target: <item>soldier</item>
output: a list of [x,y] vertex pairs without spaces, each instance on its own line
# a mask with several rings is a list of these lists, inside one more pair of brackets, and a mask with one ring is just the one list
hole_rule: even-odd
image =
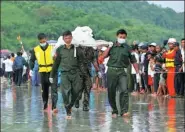
[[128,108],[129,99],[127,81],[127,73],[125,72],[125,68],[127,68],[129,66],[130,62],[132,63],[135,69],[137,74],[136,75],[137,80],[141,79],[140,78],[138,67],[135,57],[131,55],[130,49],[132,49],[126,44],[125,40],[127,36],[127,32],[123,29],[121,29],[117,31],[117,41],[112,45],[114,46],[109,45],[109,47],[104,53],[102,58],[99,58],[100,60],[109,56],[108,67],[107,75],[108,91],[108,99],[111,106],[113,110],[112,113],[112,117],[117,117],[118,113],[118,110],[116,104],[116,88],[118,88],[120,93],[119,100],[121,111],[121,116],[127,116],[129,115]]
[[93,64],[99,76],[101,76],[101,73],[97,71],[99,71],[99,70],[97,61],[95,53],[95,50],[91,47],[89,47],[79,46],[77,49],[78,63],[80,67],[80,69],[82,76],[83,83],[82,84],[82,90],[79,95],[78,99],[76,100],[75,107],[78,108],[79,108],[79,100],[81,99],[82,95],[82,93],[84,93],[83,106],[83,111],[89,111],[89,104],[90,92],[92,87],[91,74],[91,63]]
[[[57,49],[55,55],[55,62],[54,62],[52,71],[50,77],[50,82],[52,83],[55,75],[59,68],[61,72],[61,78],[62,82],[61,87],[64,104],[66,111],[67,115],[66,119],[71,119],[71,111],[74,104],[82,88],[82,78],[80,74],[80,71],[78,63],[78,56],[76,57],[74,56],[76,51],[76,47],[72,44],[71,45],[72,39],[72,33],[69,31],[67,31],[63,33],[63,39],[65,43],[66,44],[62,45],[58,48]],[[70,98],[70,94],[71,96],[71,101]]]
[[[53,59],[51,55],[52,50],[52,46],[47,43],[46,35],[44,33],[40,33],[38,36],[38,41],[39,39],[40,44],[34,48],[31,52],[30,65],[30,75],[31,77],[33,73],[32,69],[33,70],[35,62],[35,60],[37,60],[39,67],[39,71],[41,79],[42,91],[42,95],[44,106],[44,111],[47,111],[48,104],[49,88],[50,84],[49,79],[50,73],[52,69],[53,61]],[[58,98],[57,91],[56,87],[53,87],[52,85],[51,91],[52,89],[51,95],[52,93],[52,109],[54,113],[57,113],[58,111],[56,107],[57,101],[57,96]]]

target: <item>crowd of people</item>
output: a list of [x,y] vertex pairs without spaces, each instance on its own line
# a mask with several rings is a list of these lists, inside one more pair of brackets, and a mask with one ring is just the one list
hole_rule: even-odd
[[[154,96],[158,96],[165,95],[165,97],[183,97],[184,95],[185,86],[184,79],[185,81],[184,74],[184,46],[185,41],[184,37],[181,41],[181,44],[178,43],[175,38],[171,38],[169,39],[164,41],[164,45],[162,46],[158,44],[154,43],[149,44],[148,46],[141,43],[137,45],[133,45],[132,49],[132,53],[135,57],[137,59],[137,63],[139,64],[141,76],[141,80],[136,80],[135,70],[134,70],[132,66],[132,74],[134,81],[134,90],[132,94],[134,95],[138,93],[142,93],[141,94],[145,92],[150,93]],[[165,45],[169,48],[168,50],[164,47]]]
[[[184,66],[185,60],[184,61],[185,39],[183,38],[179,44],[174,37],[164,41],[163,45],[154,43],[147,44],[143,42],[139,43],[135,41],[130,47],[126,42],[127,32],[123,29],[119,29],[116,34],[117,37],[115,43],[110,43],[106,46],[102,46],[99,48],[95,49],[91,47],[85,47],[80,45],[72,44],[72,34],[69,30],[63,33],[63,39],[65,44],[58,47],[52,56],[52,51],[53,47],[47,43],[47,37],[44,33],[40,33],[38,36],[39,45],[35,47],[29,52],[30,56],[27,62],[19,51],[16,57],[12,54],[3,60],[5,75],[11,81],[15,82],[16,86],[21,86],[21,82],[23,81],[23,76],[25,73],[27,79],[31,76],[32,85],[37,86],[41,84],[42,90],[42,95],[45,112],[48,108],[49,88],[51,86],[52,109],[54,113],[58,112],[57,106],[58,94],[57,92],[59,85],[61,89],[63,100],[67,115],[67,119],[71,119],[71,110],[73,106],[79,109],[81,99],[83,96],[83,111],[89,111],[89,103],[91,88],[109,92],[108,93],[108,98],[112,111],[112,117],[117,117],[118,111],[116,104],[116,91],[119,90],[120,116],[129,116],[128,107],[129,98],[128,85],[128,76],[129,72],[128,67],[131,66],[131,79],[135,83],[131,95],[143,94],[145,93],[154,96],[175,97],[184,97],[185,89],[185,70]],[[24,67],[27,67],[27,71],[23,73]]]

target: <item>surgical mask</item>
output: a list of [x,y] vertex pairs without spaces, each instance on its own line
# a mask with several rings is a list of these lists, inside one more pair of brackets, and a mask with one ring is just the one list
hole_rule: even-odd
[[118,43],[122,44],[126,42],[126,39],[119,38],[117,39]]
[[40,43],[41,48],[42,47],[46,46],[46,42],[44,43]]

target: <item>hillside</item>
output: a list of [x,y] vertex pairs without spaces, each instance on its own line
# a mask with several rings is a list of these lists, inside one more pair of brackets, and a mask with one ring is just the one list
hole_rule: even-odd
[[62,2],[47,2],[50,4],[54,4],[58,6],[60,6],[60,4],[64,4],[67,8],[68,7],[75,9],[80,9],[86,12],[91,13],[107,14],[113,17],[124,24],[128,19],[133,19],[138,22],[139,21],[140,21],[145,24],[153,24],[164,28],[173,29],[178,29],[182,30],[184,27],[184,14],[182,13],[177,13],[173,10],[169,8],[164,9],[164,8],[157,6],[153,4],[149,4],[148,2],[130,1],[95,1],[97,2],[91,1],[76,1],[78,2],[70,1],[64,1]]
[[[184,13],[178,14],[176,13],[174,17],[177,17],[178,19],[172,23],[168,21],[166,22],[168,26],[173,27],[170,29],[164,26],[155,24],[151,22],[151,19],[147,18],[145,20],[139,19],[135,13],[131,14],[131,10],[125,11],[125,18],[121,17],[123,12],[120,11],[120,15],[116,9],[114,4],[112,5],[108,4],[107,7],[108,8],[105,12],[105,8],[100,8],[99,6],[101,2],[95,2],[92,4],[84,2],[84,3],[89,5],[80,6],[80,2],[75,2],[76,6],[74,9],[74,4],[66,2],[54,3],[56,2],[29,2],[25,1],[13,2],[7,2],[3,1],[1,4],[1,48],[7,48],[15,51],[18,50],[18,42],[16,39],[17,35],[21,34],[26,50],[31,48],[38,43],[37,40],[37,33],[44,32],[48,35],[48,39],[57,39],[62,32],[66,30],[73,30],[77,26],[90,26],[93,30],[94,35],[95,39],[99,39],[114,40],[116,31],[121,28],[125,28],[128,32],[128,41],[130,44],[133,40],[146,41],[150,42],[154,41],[160,43],[165,39],[171,37],[176,37],[179,41],[184,35],[184,33],[181,22],[183,18],[178,18],[178,16]],[[153,5],[149,5],[145,4],[147,8],[145,11],[148,11],[148,8]],[[88,10],[83,7],[85,7],[90,8]],[[117,6],[119,8],[119,2]],[[165,8],[165,12],[167,12]],[[109,11],[109,13],[105,13]],[[152,14],[150,17],[152,18]]]

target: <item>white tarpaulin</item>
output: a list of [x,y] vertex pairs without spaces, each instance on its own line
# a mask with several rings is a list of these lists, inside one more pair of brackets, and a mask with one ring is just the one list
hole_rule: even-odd
[[[84,46],[92,47],[96,49],[98,47],[96,46],[103,45],[107,45],[111,42],[109,42],[102,40],[96,40],[93,38],[93,34],[92,34],[93,32],[91,28],[87,26],[83,26],[85,27],[76,27],[76,28],[73,32],[72,30],[72,34],[73,38],[71,43],[75,45],[77,48],[79,45]],[[58,39],[58,40],[53,50],[52,57],[55,54],[56,50],[60,45],[64,45],[66,43],[63,40],[63,36],[60,36]]]

